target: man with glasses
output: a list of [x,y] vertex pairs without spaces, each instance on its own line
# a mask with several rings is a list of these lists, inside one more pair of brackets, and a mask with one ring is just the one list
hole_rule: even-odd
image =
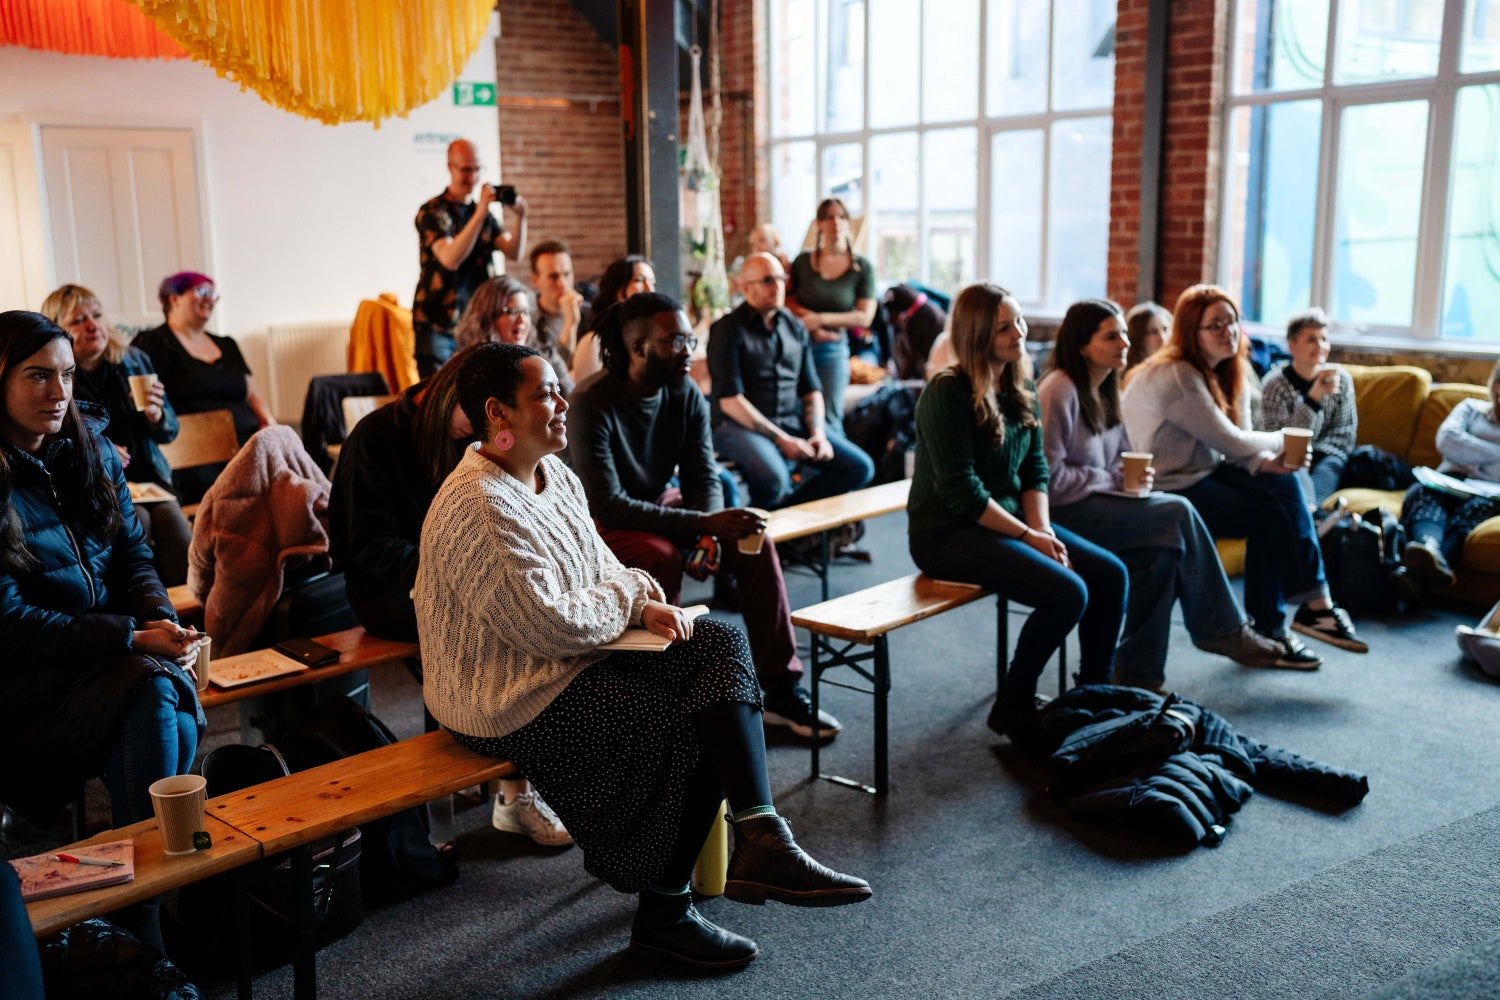
[[669,296],[641,292],[602,316],[596,327],[603,370],[574,393],[569,414],[569,457],[584,487],[601,536],[622,563],[648,571],[661,585],[670,604],[680,603],[683,571],[701,580],[716,572],[732,573],[739,581],[740,604],[756,670],[765,693],[765,724],[785,726],[804,738],[828,738],[839,732],[839,722],[824,711],[813,717],[809,696],[800,683],[802,664],[797,654],[785,584],[774,544],[746,545],[755,552],[742,552],[737,543],[764,532],[765,522],[761,512],[738,508],[725,509],[711,437],[708,404],[688,373],[696,340],[681,306]]
[[[511,207],[515,217],[515,232],[504,230],[490,211],[497,189],[480,181],[481,164],[474,143],[460,139],[451,143],[446,153],[451,185],[421,207],[414,222],[419,235],[420,274],[412,306],[416,361],[421,377],[433,375],[455,350],[454,331],[474,289],[494,275],[492,256],[496,251],[519,261],[525,250],[527,202],[518,195]],[[477,190],[477,201],[470,200]]]
[[721,456],[737,464],[756,506],[772,509],[841,494],[865,486],[875,475],[871,458],[839,434],[827,434],[824,401],[805,326],[785,307],[786,275],[779,261],[765,252],[747,256],[739,280],[746,301],[711,326],[707,360],[712,381],[713,444]]

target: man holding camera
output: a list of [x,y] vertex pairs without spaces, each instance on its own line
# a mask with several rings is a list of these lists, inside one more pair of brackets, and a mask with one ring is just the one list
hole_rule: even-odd
[[[454,331],[473,291],[494,275],[492,253],[500,252],[518,261],[525,252],[527,203],[509,186],[497,187],[479,182],[481,166],[476,147],[468,140],[455,140],[446,151],[451,184],[441,194],[423,204],[414,223],[419,234],[420,276],[412,304],[415,352],[420,375],[425,378],[436,372],[455,350]],[[510,206],[515,217],[515,232],[506,231],[490,212],[490,205],[497,200]]]

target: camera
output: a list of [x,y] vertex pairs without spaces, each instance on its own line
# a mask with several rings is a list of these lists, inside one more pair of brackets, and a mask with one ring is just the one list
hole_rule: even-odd
[[508,185],[491,185],[491,188],[494,193],[495,200],[506,206],[515,205],[517,198],[517,192],[515,186],[506,184]]

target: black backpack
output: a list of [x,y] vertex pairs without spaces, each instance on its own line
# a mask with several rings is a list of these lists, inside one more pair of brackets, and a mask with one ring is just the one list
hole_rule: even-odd
[[1352,613],[1378,612],[1382,613],[1402,610],[1409,593],[1395,582],[1406,540],[1404,530],[1396,518],[1382,508],[1376,507],[1360,515],[1346,513],[1322,536],[1321,545],[1326,576],[1332,597],[1337,604]]
[[907,451],[915,445],[915,392],[905,387],[887,383],[854,405],[844,417],[845,437],[868,454],[877,467],[871,486],[905,478],[905,459]]

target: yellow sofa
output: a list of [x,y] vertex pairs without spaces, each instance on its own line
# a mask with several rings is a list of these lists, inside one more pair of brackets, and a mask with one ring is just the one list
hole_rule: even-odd
[[[1413,464],[1435,467],[1442,461],[1435,444],[1437,428],[1462,398],[1487,398],[1485,386],[1455,383],[1432,383],[1430,373],[1418,367],[1342,365],[1349,373],[1354,385],[1358,418],[1357,444],[1373,444]],[[1500,518],[1494,518],[1478,526],[1467,538],[1456,585],[1440,594],[1444,598],[1487,607],[1500,599]],[[1380,505],[1399,517],[1403,492],[1366,489],[1345,489],[1334,495],[1344,497],[1353,511],[1361,513]],[[1226,569],[1234,575],[1243,571],[1243,540],[1222,540],[1217,544]]]

